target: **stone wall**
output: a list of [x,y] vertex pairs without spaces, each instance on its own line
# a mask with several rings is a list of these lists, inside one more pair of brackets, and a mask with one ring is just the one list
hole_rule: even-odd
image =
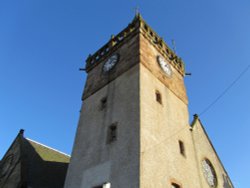
[[[89,69],[87,80],[84,91],[82,107],[70,165],[67,175],[65,188],[91,188],[111,181],[111,187],[120,188],[160,188],[171,187],[171,183],[175,183],[183,187],[208,188],[208,184],[204,178],[201,168],[201,162],[205,157],[210,159],[213,164],[218,175],[218,188],[227,188],[229,180],[223,167],[205,132],[199,125],[190,127],[189,123],[188,102],[183,78],[184,74],[182,63],[170,62],[173,73],[171,77],[167,77],[161,69],[157,61],[157,56],[164,54],[140,29],[126,38],[107,55]],[[104,73],[102,69],[109,56],[115,53],[119,54],[119,61],[109,73]],[[116,141],[109,143],[109,130],[111,125],[116,125]],[[161,97],[161,103],[156,100],[157,91]],[[180,149],[180,143],[183,143],[184,153]],[[106,103],[103,108],[102,104],[103,98]],[[169,56],[163,55],[167,62]]]
[[217,184],[218,188],[229,188],[233,187],[233,186],[229,177],[212,144],[207,134],[198,117],[195,117],[192,127],[193,127],[192,131],[192,135],[195,149],[196,159],[197,164],[198,168],[198,172],[200,176],[200,181],[202,185],[203,188],[209,188],[208,182],[207,181],[204,175],[202,164],[203,159],[208,159],[211,163],[215,171],[216,176],[217,180]]
[[20,186],[21,182],[21,153],[20,151],[21,147],[20,142],[20,138],[18,135],[17,137],[9,149],[6,153],[1,161],[0,170],[0,187],[3,188],[16,188]]
[[[120,60],[110,74],[106,75],[102,73],[102,68],[104,61],[99,64],[89,72],[87,82],[85,88],[80,118],[73,150],[71,161],[67,175],[65,188],[91,188],[102,184],[106,182],[112,182],[111,187],[128,188],[139,188],[139,120],[140,116],[139,103],[139,75],[138,36],[134,36],[131,40],[126,43],[113,53],[120,53]],[[113,142],[109,144],[108,135],[109,127],[114,123],[117,127],[117,139]],[[107,98],[107,104],[103,109],[101,102],[103,98]]]
[[[140,40],[140,109],[141,113],[140,118],[140,146],[140,187],[145,188],[151,188],[155,187],[160,188],[171,187],[171,183],[176,183],[184,187],[200,187],[199,185],[196,164],[194,159],[195,155],[193,148],[189,126],[189,117],[187,105],[187,98],[182,75],[173,67],[172,68],[173,73],[171,78],[166,76],[161,69],[157,61],[157,56],[161,54],[154,48],[150,42],[141,35]],[[184,142],[185,151],[185,155],[180,154],[179,141]],[[162,97],[162,103],[156,102],[156,91],[160,93]]]

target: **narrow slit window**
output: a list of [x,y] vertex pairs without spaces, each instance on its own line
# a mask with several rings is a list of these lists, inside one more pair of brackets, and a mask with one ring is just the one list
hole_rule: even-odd
[[162,97],[159,91],[156,91],[155,93],[156,101],[161,104],[162,104]]
[[179,148],[180,152],[184,157],[185,155],[185,147],[183,141],[179,140]]
[[100,110],[102,110],[106,108],[107,106],[107,97],[105,97],[101,99]]
[[171,188],[181,188],[181,186],[175,183],[172,183],[171,186]]
[[117,124],[116,123],[111,125],[110,125],[108,129],[108,143],[111,143],[117,140]]

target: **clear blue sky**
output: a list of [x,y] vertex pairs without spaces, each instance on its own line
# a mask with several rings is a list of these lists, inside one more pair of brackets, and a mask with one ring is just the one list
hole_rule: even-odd
[[[140,12],[149,25],[171,46],[171,39],[175,39],[178,55],[182,57],[186,65],[187,72],[191,72],[193,76],[185,78],[189,99],[190,121],[193,114],[202,112],[250,63],[250,0],[216,0],[204,1],[192,0],[186,1],[182,0],[126,1],[119,1],[111,0],[101,1],[93,0],[89,1],[43,0],[1,0],[0,5],[0,158],[2,157],[21,128],[25,129],[25,136],[70,154],[75,134],[81,103],[81,98],[86,76],[85,72],[79,72],[78,68],[85,66],[85,60],[89,53],[93,53],[106,42],[112,34],[116,34],[125,27],[133,19],[135,6],[139,6]],[[250,151],[250,71],[249,69],[234,86],[207,112],[200,117],[236,188],[244,188],[249,187]]]

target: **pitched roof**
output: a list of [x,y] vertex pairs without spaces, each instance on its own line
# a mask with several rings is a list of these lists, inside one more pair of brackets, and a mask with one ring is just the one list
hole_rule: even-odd
[[64,153],[50,147],[35,141],[28,138],[23,138],[25,139],[31,144],[37,153],[43,160],[48,161],[53,161],[69,163],[70,157],[70,155]]
[[8,156],[12,155],[15,156],[16,160],[13,160],[13,166],[6,176],[0,182],[0,187],[19,187],[20,185],[25,187],[48,188],[63,188],[65,178],[70,158],[70,156],[66,154],[47,146],[27,138],[25,138],[23,134],[25,131],[21,130],[6,153],[2,160],[3,162]]

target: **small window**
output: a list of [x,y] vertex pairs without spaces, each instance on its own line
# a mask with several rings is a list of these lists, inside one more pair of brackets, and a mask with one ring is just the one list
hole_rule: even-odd
[[172,183],[171,186],[171,188],[181,188],[181,186],[175,183]]
[[185,155],[185,149],[184,144],[180,139],[179,141],[179,146],[180,152],[184,157]]
[[111,143],[117,140],[117,123],[110,125],[108,129],[108,140],[107,138],[108,143]]
[[102,110],[106,108],[107,104],[107,97],[105,97],[101,99],[100,110]]
[[155,93],[156,101],[161,104],[162,104],[162,99],[161,95],[159,91],[156,91]]

